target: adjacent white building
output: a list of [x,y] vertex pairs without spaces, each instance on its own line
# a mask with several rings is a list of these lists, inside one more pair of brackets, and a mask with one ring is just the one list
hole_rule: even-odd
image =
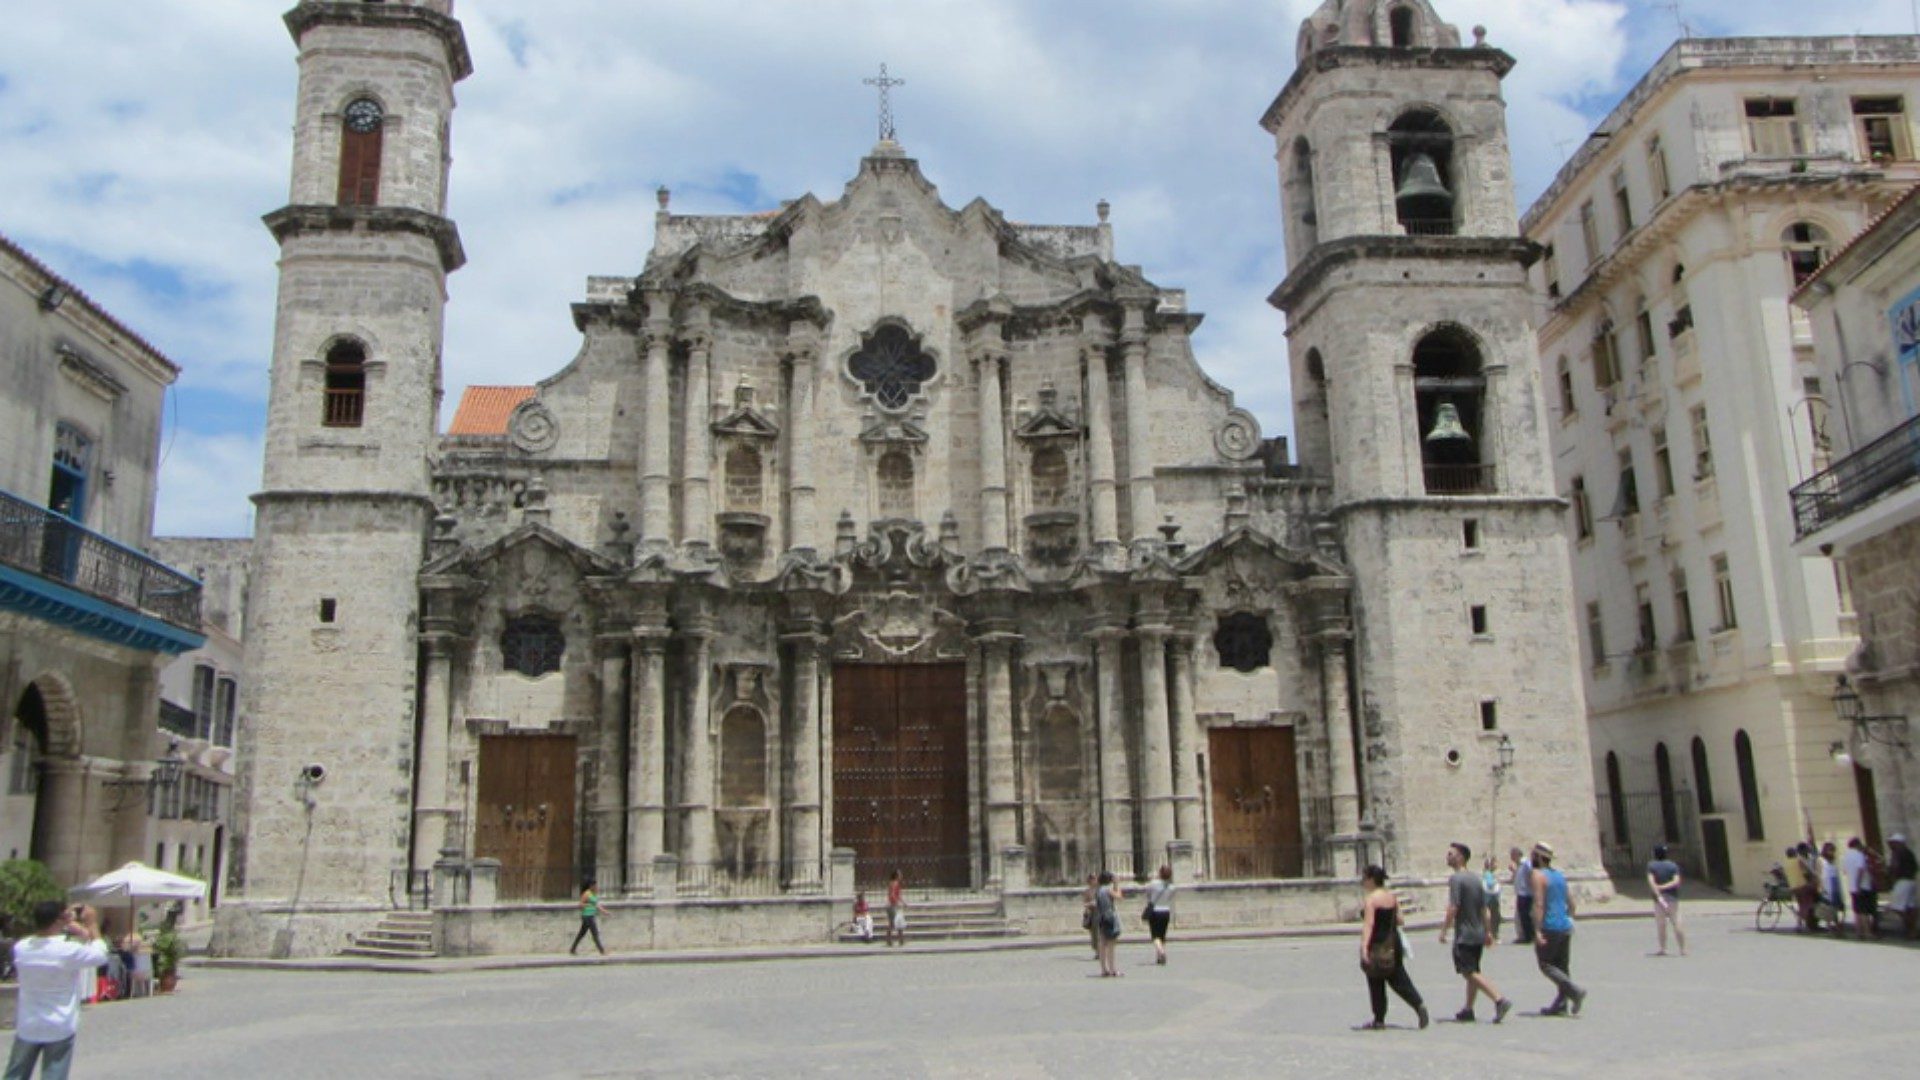
[[1902,37],[1695,39],[1676,42],[1608,116],[1524,217],[1523,230],[1545,250],[1533,270],[1557,484],[1572,505],[1573,559],[1603,843],[1616,873],[1638,866],[1653,842],[1669,841],[1704,878],[1748,889],[1788,844],[1808,834],[1849,835],[1861,827],[1855,780],[1832,749],[1847,736],[1830,700],[1834,677],[1856,645],[1845,580],[1829,560],[1797,558],[1788,488],[1828,465],[1830,381],[1815,363],[1811,330],[1788,298],[1828,255],[1917,179],[1910,111],[1920,103],[1920,38]]

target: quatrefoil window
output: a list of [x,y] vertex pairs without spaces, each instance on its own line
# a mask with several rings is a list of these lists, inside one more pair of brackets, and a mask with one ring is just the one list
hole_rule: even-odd
[[503,666],[507,669],[534,678],[559,670],[565,649],[565,637],[559,621],[552,617],[536,613],[511,618],[504,628],[501,644]]
[[863,385],[866,392],[881,408],[891,411],[903,410],[920,392],[922,385],[934,376],[936,369],[935,361],[923,351],[905,328],[894,324],[884,324],[866,338],[862,348],[848,360],[848,372]]

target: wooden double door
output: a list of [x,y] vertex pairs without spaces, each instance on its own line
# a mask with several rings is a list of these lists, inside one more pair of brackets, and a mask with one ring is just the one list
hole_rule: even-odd
[[483,736],[480,745],[475,854],[500,861],[499,899],[504,900],[553,900],[574,896],[579,884],[574,860],[576,741],[571,735],[517,735]]
[[1214,875],[1219,880],[1240,880],[1299,877],[1303,863],[1295,742],[1292,728],[1215,728],[1209,733],[1214,827]]
[[910,886],[966,887],[971,884],[966,726],[967,685],[965,664],[882,665],[850,664],[833,669],[833,844],[856,851],[856,881],[861,888],[880,889],[893,869],[899,869]]

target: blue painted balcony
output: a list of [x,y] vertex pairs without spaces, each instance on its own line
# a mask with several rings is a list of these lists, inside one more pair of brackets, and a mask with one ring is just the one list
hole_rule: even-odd
[[1791,496],[1796,528],[1796,549],[1815,546],[1844,548],[1920,517],[1920,416],[1915,416],[1886,432],[1792,489]]
[[200,628],[201,585],[198,581],[50,510],[0,490],[0,610],[11,610],[99,640],[147,651],[176,654],[199,647],[205,640]]

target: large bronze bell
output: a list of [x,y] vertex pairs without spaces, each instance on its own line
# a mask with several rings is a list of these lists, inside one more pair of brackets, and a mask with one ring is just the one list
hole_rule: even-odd
[[1472,437],[1462,424],[1456,406],[1449,401],[1439,403],[1436,409],[1434,424],[1423,440],[1428,444],[1445,443],[1471,444]]
[[1400,184],[1396,193],[1396,205],[1403,217],[1438,220],[1451,219],[1454,198],[1441,179],[1437,165],[1429,154],[1417,152],[1407,158]]

